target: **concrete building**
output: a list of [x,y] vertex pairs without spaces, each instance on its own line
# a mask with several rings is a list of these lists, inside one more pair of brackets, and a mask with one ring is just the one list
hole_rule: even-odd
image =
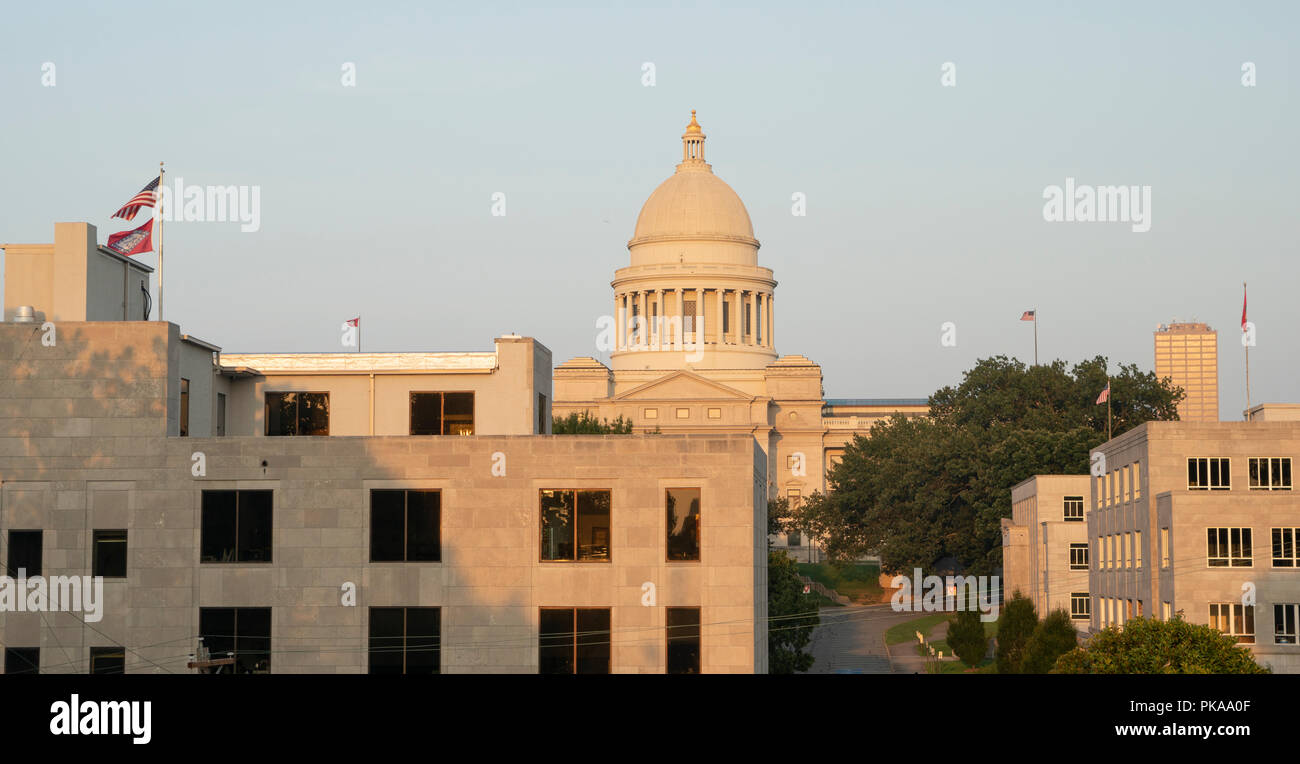
[[1068,612],[1079,630],[1086,630],[1090,623],[1089,571],[1090,563],[1090,547],[1085,514],[1089,491],[1089,477],[1081,475],[1036,475],[1012,488],[1012,519],[1003,519],[1003,588],[1008,595],[1018,591],[1031,599],[1040,617],[1058,608]]
[[[587,412],[601,419],[626,418],[638,432],[742,433],[754,437],[767,455],[769,493],[796,501],[826,487],[825,474],[855,435],[867,436],[872,423],[893,414],[927,416],[927,399],[825,400],[820,366],[803,355],[779,355],[775,341],[775,273],[758,262],[759,245],[746,206],[705,160],[705,135],[693,112],[683,136],[681,160],[674,174],[657,187],[644,203],[627,246],[631,262],[614,272],[610,366],[590,356],[572,359],[555,368],[555,415]],[[816,551],[802,533],[775,539],[799,559],[815,559]]]
[[21,319],[0,325],[0,557],[12,575],[104,578],[100,619],[68,609],[19,611],[0,594],[0,628],[5,671],[189,673],[196,654],[205,672],[766,672],[766,589],[767,454],[749,433],[549,436],[551,352],[530,337],[498,337],[494,350],[477,353],[309,354],[228,354],[169,323],[136,320],[132,279],[148,278],[148,270],[103,254],[91,225],[56,224],[55,245],[6,245],[6,315]]
[[1099,629],[1141,616],[1167,618],[1178,612],[1189,622],[1214,625],[1251,647],[1259,661],[1278,672],[1300,673],[1300,641],[1296,638],[1300,609],[1300,501],[1294,487],[1292,465],[1300,453],[1300,421],[1285,418],[1292,406],[1280,407],[1280,417],[1270,416],[1272,406],[1263,406],[1254,421],[1211,423],[1187,422],[1148,422],[1097,447],[1104,457],[1105,474],[1092,478],[1087,526],[1092,549],[1091,594],[1091,629]]
[[1178,407],[1180,421],[1205,422],[1218,422],[1219,417],[1217,333],[1205,323],[1173,323],[1160,325],[1154,333],[1154,356],[1155,374],[1158,379],[1170,379],[1173,385],[1182,388],[1187,394]]

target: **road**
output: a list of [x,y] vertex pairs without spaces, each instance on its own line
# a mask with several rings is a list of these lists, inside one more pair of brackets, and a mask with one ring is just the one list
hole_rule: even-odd
[[[910,612],[894,612],[887,602],[873,605],[823,608],[819,611],[821,623],[814,631],[810,647],[816,663],[808,673],[861,674],[887,674],[895,671],[884,645],[884,633],[890,626],[917,618],[917,614]],[[898,671],[908,673],[907,667],[899,666]],[[896,648],[907,649],[911,645],[903,644]]]

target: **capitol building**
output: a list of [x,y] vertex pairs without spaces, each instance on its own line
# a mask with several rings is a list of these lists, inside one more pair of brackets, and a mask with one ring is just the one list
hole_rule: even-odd
[[[866,436],[872,424],[897,413],[915,417],[928,413],[927,399],[825,399],[820,365],[802,355],[777,353],[774,273],[757,259],[760,246],[747,210],[739,195],[706,162],[705,135],[693,112],[682,138],[682,155],[674,173],[654,190],[642,207],[628,246],[630,262],[615,272],[612,284],[616,337],[608,366],[593,357],[576,357],[554,368],[554,414],[559,417],[582,412],[607,420],[625,417],[637,432],[746,434],[753,436],[766,454],[768,495],[788,497],[794,503],[826,487],[825,475],[857,433]],[[799,533],[776,540],[799,559],[814,555]]]

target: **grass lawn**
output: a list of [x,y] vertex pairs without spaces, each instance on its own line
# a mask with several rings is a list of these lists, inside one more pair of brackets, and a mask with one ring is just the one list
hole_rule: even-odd
[[796,566],[799,573],[832,589],[856,602],[877,602],[884,591],[879,584],[879,566],[865,564],[797,563]]
[[927,636],[933,627],[950,618],[951,613],[933,613],[893,626],[886,631],[886,643],[891,645],[909,642],[916,643],[915,632],[918,631]]

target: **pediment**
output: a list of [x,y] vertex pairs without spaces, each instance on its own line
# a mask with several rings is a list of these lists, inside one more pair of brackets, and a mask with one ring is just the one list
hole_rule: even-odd
[[679,370],[641,385],[616,396],[613,400],[622,401],[641,400],[650,401],[673,400],[706,400],[751,401],[756,397],[735,388],[708,379],[694,372]]

